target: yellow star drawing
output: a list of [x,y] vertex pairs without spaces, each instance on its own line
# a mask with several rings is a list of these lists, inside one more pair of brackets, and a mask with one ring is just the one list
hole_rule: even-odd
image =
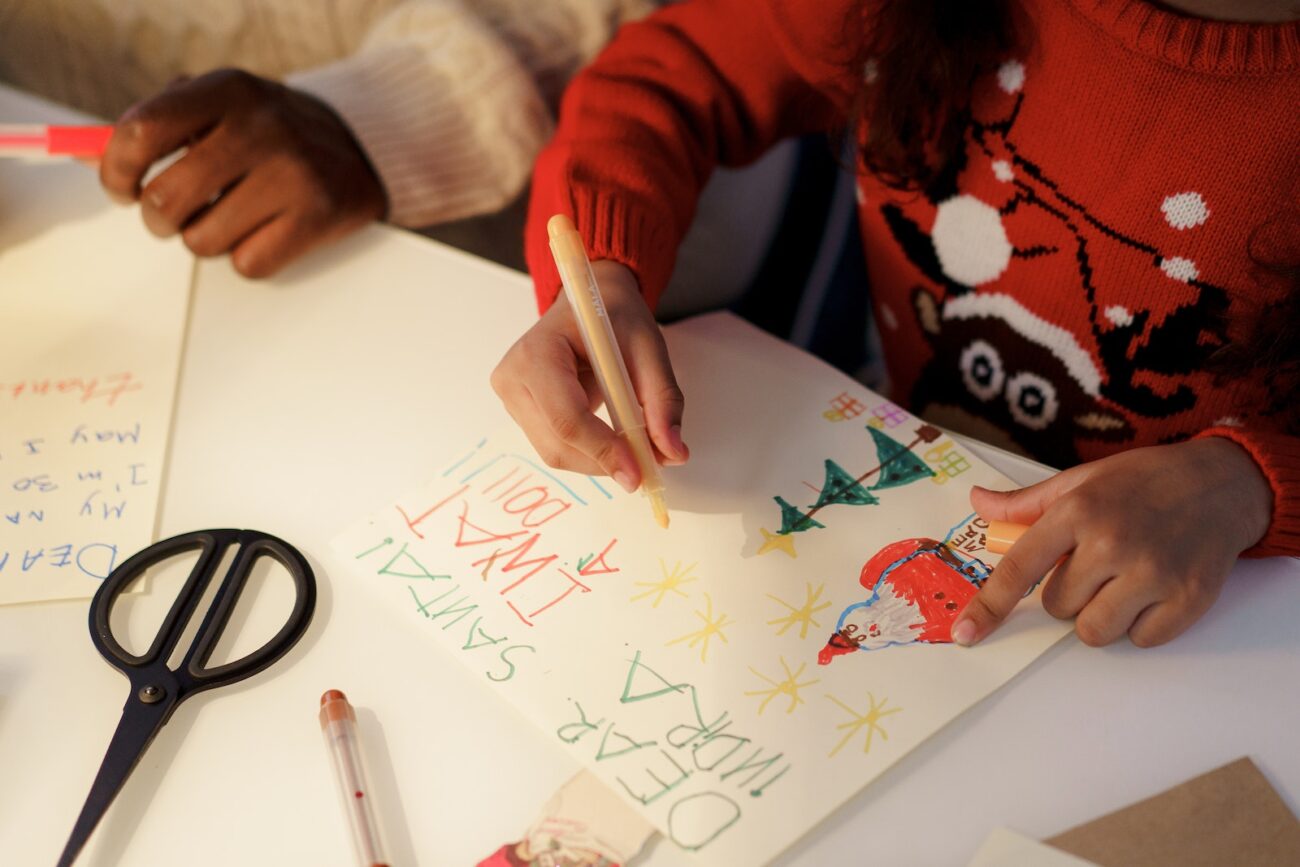
[[697,580],[695,576],[689,575],[697,564],[693,563],[683,569],[680,560],[670,571],[661,557],[659,561],[664,578],[658,582],[634,582],[638,586],[645,586],[651,589],[631,597],[630,601],[635,602],[652,595],[656,595],[651,607],[657,608],[669,591],[685,598],[689,595],[680,589],[681,585]]
[[833,604],[829,601],[816,605],[824,589],[824,582],[814,591],[810,582],[806,582],[806,596],[802,607],[797,607],[771,594],[765,594],[771,599],[789,609],[790,613],[767,621],[768,625],[781,625],[776,634],[780,636],[797,623],[800,627],[800,639],[806,638],[809,626],[821,627],[820,623],[812,616],[819,611],[829,607]]
[[865,726],[867,729],[863,753],[869,753],[873,732],[878,732],[882,738],[887,739],[888,735],[878,722],[885,716],[899,712],[903,708],[884,709],[888,699],[883,699],[878,705],[872,693],[868,693],[870,706],[868,712],[861,714],[854,710],[832,695],[827,693],[826,697],[851,715],[853,719],[837,726],[836,729],[847,729],[849,730],[827,756],[832,757],[854,736]]
[[695,647],[697,643],[701,645],[701,662],[707,661],[707,652],[711,638],[715,635],[727,644],[728,640],[723,632],[723,628],[731,623],[725,613],[714,617],[710,594],[704,593],[706,607],[704,611],[697,609],[694,613],[706,624],[698,630],[667,642],[665,646],[675,644],[689,639],[688,647]]
[[761,702],[758,711],[760,715],[769,703],[779,695],[789,696],[790,702],[786,710],[787,714],[793,712],[796,706],[805,701],[799,694],[800,689],[819,682],[819,678],[801,682],[797,680],[807,666],[806,662],[800,665],[797,671],[792,672],[784,658],[780,656],[780,662],[785,671],[786,677],[784,681],[775,681],[752,667],[748,668],[753,674],[771,685],[772,689],[762,689],[751,691],[746,691],[744,695],[759,696],[765,696]]
[[780,550],[793,558],[797,557],[794,546],[794,534],[774,534],[763,528],[759,528],[764,540],[756,552],[761,555],[773,550]]

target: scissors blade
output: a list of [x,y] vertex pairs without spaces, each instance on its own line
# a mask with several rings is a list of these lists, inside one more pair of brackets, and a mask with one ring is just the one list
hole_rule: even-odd
[[150,744],[169,717],[176,704],[174,696],[169,694],[156,703],[149,704],[142,701],[133,690],[84,805],[58,863],[59,867],[70,867]]

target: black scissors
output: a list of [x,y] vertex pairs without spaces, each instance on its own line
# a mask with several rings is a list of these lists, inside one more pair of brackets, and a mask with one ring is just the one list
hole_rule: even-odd
[[[253,530],[219,529],[187,533],[157,543],[129,558],[109,574],[95,595],[89,612],[92,641],[108,662],[129,677],[131,688],[120,722],[58,864],[62,867],[71,865],[149,745],[181,701],[202,690],[237,682],[265,669],[284,655],[303,635],[314,611],[316,588],[312,570],[300,552],[278,538]],[[257,559],[270,556],[287,570],[295,584],[294,606],[284,626],[264,646],[233,662],[210,668],[206,664],[217,644]],[[141,657],[128,653],[113,636],[109,623],[113,605],[130,584],[164,560],[196,550],[201,553],[148,650]],[[223,577],[190,646],[176,668],[168,666],[177,645],[229,547],[239,546],[233,562]]]

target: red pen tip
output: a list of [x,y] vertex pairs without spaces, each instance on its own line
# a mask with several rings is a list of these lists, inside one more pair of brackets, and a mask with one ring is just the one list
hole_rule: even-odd
[[320,700],[321,707],[323,706],[328,702],[341,700],[346,702],[346,696],[342,691],[335,689],[330,689],[323,694]]

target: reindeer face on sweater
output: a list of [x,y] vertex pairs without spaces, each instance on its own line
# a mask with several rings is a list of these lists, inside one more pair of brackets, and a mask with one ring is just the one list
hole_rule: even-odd
[[1128,441],[1146,419],[1172,419],[1196,405],[1198,384],[1192,377],[1226,340],[1227,291],[1204,280],[1191,254],[1198,227],[1211,219],[1211,207],[1199,193],[1176,188],[1136,209],[1118,208],[1106,191],[1056,177],[1060,165],[1038,161],[1014,129],[1026,98],[1024,66],[1010,61],[986,87],[966,130],[966,145],[918,195],[881,195],[878,212],[898,249],[928,286],[912,290],[912,308],[934,355],[915,382],[911,408],[934,421],[1063,466],[1079,460],[1077,440]]
[[1033,454],[1062,467],[1079,461],[1073,445],[1076,437],[1122,440],[1132,435],[1130,424],[1100,400],[1101,376],[1090,356],[1068,332],[1033,315],[1010,296],[998,294],[965,294],[940,303],[925,288],[913,290],[913,304],[932,354],[913,390],[913,405],[917,413],[940,424],[996,440],[998,445]]

